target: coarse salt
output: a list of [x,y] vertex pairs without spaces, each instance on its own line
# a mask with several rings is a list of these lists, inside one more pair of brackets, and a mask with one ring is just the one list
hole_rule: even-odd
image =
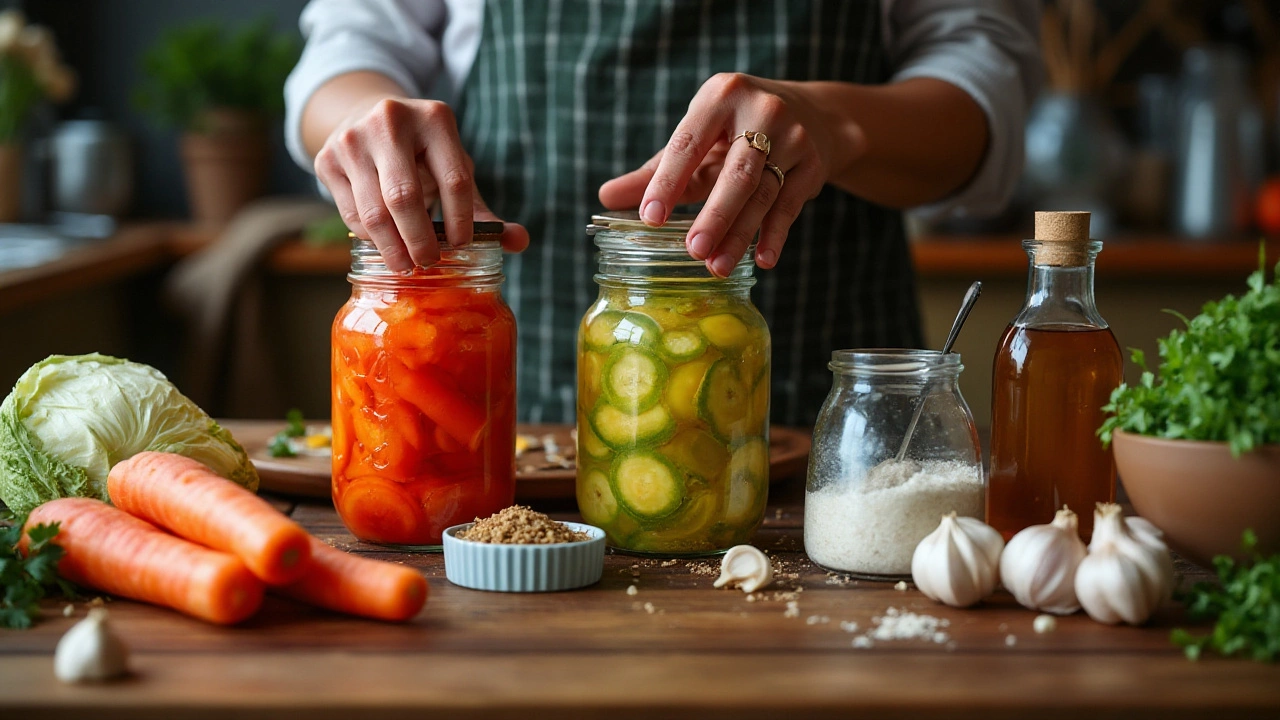
[[910,572],[912,555],[918,542],[935,529],[942,514],[954,511],[962,516],[983,517],[983,485],[981,468],[957,461],[910,462],[909,471],[890,461],[859,478],[830,482],[805,496],[804,548],[812,560],[825,568],[878,575],[902,575]]

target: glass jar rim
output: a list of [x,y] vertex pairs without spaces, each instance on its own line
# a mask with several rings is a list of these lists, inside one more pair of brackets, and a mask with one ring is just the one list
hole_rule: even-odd
[[722,282],[755,284],[753,277],[756,242],[754,238],[727,278],[718,278],[707,269],[705,261],[694,258],[688,252],[686,238],[696,215],[674,213],[664,225],[655,227],[644,224],[636,211],[612,211],[593,216],[586,230],[599,249],[600,272],[596,277],[598,281],[628,284],[636,281],[689,283],[694,282]]
[[488,239],[491,233],[476,233],[476,238],[466,246],[455,247],[444,241],[442,235],[438,235],[436,241],[439,245],[440,260],[430,267],[416,266],[406,273],[389,270],[377,248],[371,240],[356,237],[351,233],[351,268],[347,278],[352,282],[371,281],[390,283],[430,283],[437,280],[464,280],[476,286],[499,285],[503,279],[503,251],[500,239]]
[[833,351],[828,368],[835,374],[877,376],[902,380],[957,374],[963,370],[960,354],[955,352],[945,354],[938,350],[889,348],[858,348]]

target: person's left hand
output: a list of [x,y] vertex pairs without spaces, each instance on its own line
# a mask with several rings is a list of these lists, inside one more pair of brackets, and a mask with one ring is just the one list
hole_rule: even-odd
[[[686,243],[691,257],[705,260],[711,273],[727,278],[759,230],[755,261],[762,269],[775,266],[790,227],[807,201],[817,196],[830,175],[833,164],[861,155],[862,136],[858,128],[845,128],[839,144],[828,113],[807,98],[803,83],[773,81],[736,73],[715,75],[701,86],[665,148],[638,169],[604,183],[598,194],[603,205],[610,209],[639,208],[641,219],[652,227],[665,223],[675,205],[707,201],[690,227]],[[764,132],[771,144],[769,157],[737,135],[744,131]],[[766,159],[784,173],[784,183],[765,165]]]

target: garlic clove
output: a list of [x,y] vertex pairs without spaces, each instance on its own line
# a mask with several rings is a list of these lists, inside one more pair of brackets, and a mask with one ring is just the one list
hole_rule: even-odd
[[913,554],[912,563],[912,578],[918,589],[933,600],[955,607],[966,607],[976,603],[993,592],[998,580],[999,560],[1004,543],[998,532],[975,518],[957,517],[957,513],[952,512],[942,517],[939,527],[919,542]]
[[757,548],[749,545],[740,545],[731,548],[726,552],[722,560],[720,577],[714,582],[714,587],[719,588],[734,584],[746,593],[752,593],[769,585],[773,577],[772,565],[767,556]]
[[1171,596],[1174,582],[1172,560],[1167,548],[1154,536],[1132,532],[1124,520],[1119,505],[1100,502],[1095,513],[1094,535],[1089,547],[1089,553],[1078,568],[1075,582],[1076,592],[1082,606],[1092,619],[1109,624],[1123,622],[1133,625],[1142,624]]
[[90,610],[88,616],[65,633],[56,646],[54,661],[55,676],[61,681],[70,683],[107,680],[128,674],[128,649],[109,624],[107,609],[98,607]]
[[1001,582],[1022,606],[1034,610],[1063,615],[1077,611],[1080,607],[1075,590],[1075,574],[1080,563],[1086,555],[1088,549],[1078,535],[1078,517],[1065,506],[1056,515],[1052,523],[1025,528],[1014,536],[1006,546],[1000,560]]

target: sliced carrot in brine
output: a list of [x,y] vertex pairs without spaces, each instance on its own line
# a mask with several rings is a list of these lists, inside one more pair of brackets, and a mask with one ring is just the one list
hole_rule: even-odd
[[430,371],[412,371],[397,360],[389,360],[388,365],[388,376],[396,392],[404,399],[413,405],[456,440],[471,449],[477,448],[487,425],[486,411],[449,384],[443,381]]
[[429,533],[421,505],[394,483],[374,478],[365,478],[351,483],[341,490],[336,499],[340,515],[347,528],[360,539],[372,542],[400,544],[410,544],[426,542],[426,537]]

